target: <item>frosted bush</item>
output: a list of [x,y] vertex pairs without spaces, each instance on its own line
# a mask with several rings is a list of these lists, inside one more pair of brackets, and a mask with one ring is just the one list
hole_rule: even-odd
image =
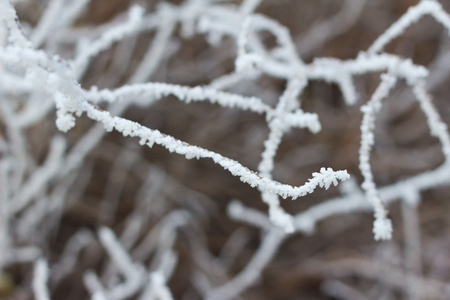
[[[436,66],[425,67],[411,59],[385,51],[388,44],[425,16],[430,16],[450,34],[450,16],[438,1],[423,0],[411,7],[376,39],[369,48],[348,59],[316,57],[310,62],[302,59],[352,27],[369,4],[362,0],[345,0],[338,14],[309,28],[297,44],[284,22],[263,14],[264,1],[252,0],[235,1],[187,0],[177,5],[160,1],[155,5],[134,5],[103,24],[95,26],[85,19],[92,4],[88,0],[78,1],[55,0],[42,2],[0,0],[0,94],[1,98],[0,159],[0,290],[3,283],[12,295],[49,299],[72,277],[75,289],[84,284],[84,290],[73,296],[97,299],[174,299],[175,294],[184,299],[245,299],[245,292],[259,282],[286,240],[295,234],[314,235],[320,222],[342,214],[354,215],[368,210],[373,212],[372,236],[383,245],[395,236],[397,228],[386,209],[391,202],[401,199],[405,244],[405,271],[395,269],[384,278],[383,272],[370,272],[362,259],[334,263],[317,262],[304,265],[304,273],[320,273],[327,268],[383,281],[387,293],[396,287],[412,299],[449,297],[449,288],[444,279],[428,279],[423,272],[418,211],[423,192],[450,184],[450,138],[446,124],[427,89],[443,80],[450,70],[444,53],[436,58]],[[318,81],[337,86],[345,106],[361,106],[359,157],[353,160],[360,170],[351,177],[347,170],[339,170],[340,162],[320,166],[305,183],[296,179],[294,185],[276,179],[276,157],[282,146],[282,141],[293,132],[305,129],[311,134],[319,134],[330,126],[320,113],[307,110],[308,88]],[[403,83],[421,109],[431,134],[439,143],[444,159],[437,166],[378,186],[371,156],[377,143],[376,124],[383,111],[383,102],[396,101],[396,88]],[[241,123],[239,117],[255,114],[265,122],[268,133],[258,148],[252,148],[253,168],[246,165],[246,160],[185,141],[146,124],[159,119],[151,110],[170,97],[188,106],[204,104],[221,107],[234,113],[228,119]],[[212,254],[207,247],[212,234],[201,225],[213,221],[218,209],[214,197],[178,182],[166,169],[169,162],[152,163],[146,158],[157,146],[188,159],[206,160],[205,164],[214,164],[257,191],[267,210],[255,201],[240,199],[253,207],[227,196],[229,202],[227,218],[246,224],[228,236],[221,245],[219,254]],[[189,71],[168,62],[189,49],[184,43],[200,38],[207,40],[209,51],[218,51],[215,59],[202,63],[209,82],[191,84]],[[338,277],[324,281],[322,292],[338,299],[360,299],[358,290]],[[233,71],[217,70],[224,50],[220,48],[231,41],[233,45]],[[358,83],[362,76],[379,76],[379,84],[366,99]],[[95,222],[80,222],[73,229],[66,225],[76,207],[86,215],[95,214]],[[246,254],[250,225],[261,231],[259,245],[252,255]],[[284,89],[280,94],[275,88],[264,93],[254,87],[267,78],[282,81]],[[19,16],[35,6],[44,7],[35,25]],[[313,204],[298,210],[287,209],[291,200],[301,201],[312,193],[315,198]],[[163,72],[186,76],[180,83],[156,79]],[[29,270],[34,268],[32,280],[11,268],[22,264]],[[138,122],[130,111],[137,108],[148,113],[151,122],[143,118]],[[323,201],[316,198],[324,194],[320,189],[332,189],[336,197]],[[109,171],[95,178],[96,167],[106,160]],[[83,199],[89,198],[99,204],[96,211],[84,208]],[[180,245],[183,233],[187,237],[190,259]],[[131,205],[121,207],[123,194],[132,197]],[[208,176],[221,185],[220,174],[212,171]],[[181,284],[177,276],[182,272],[192,272],[180,277],[192,281]],[[18,279],[17,286],[6,277],[15,272]],[[365,225],[358,229],[369,236],[370,228]],[[274,38],[270,47],[265,39],[265,34]],[[250,132],[245,141],[254,146]],[[237,272],[233,265],[244,260]],[[186,162],[188,168],[194,169],[194,162]],[[136,139],[124,139],[109,132]],[[294,5],[287,1],[276,6]],[[152,36],[148,45],[141,41]],[[140,184],[129,183],[131,177]],[[106,251],[108,258],[100,258]]]

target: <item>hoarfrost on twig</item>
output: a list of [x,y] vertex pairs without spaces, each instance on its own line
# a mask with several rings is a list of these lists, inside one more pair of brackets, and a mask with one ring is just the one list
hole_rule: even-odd
[[[86,181],[75,186],[75,192],[82,196],[90,177],[82,173],[84,160],[108,131],[114,130],[125,136],[138,137],[140,145],[151,147],[155,144],[189,159],[208,158],[242,181],[259,190],[262,200],[268,207],[268,215],[236,201],[228,205],[228,213],[231,218],[258,227],[263,233],[260,245],[246,265],[234,277],[225,276],[220,284],[206,282],[202,290],[207,299],[233,299],[254,284],[286,238],[296,232],[311,234],[319,221],[335,215],[370,210],[374,213],[373,231],[375,240],[392,239],[392,223],[385,207],[392,201],[403,199],[403,216],[407,243],[419,250],[406,252],[408,263],[407,286],[411,288],[410,297],[420,293],[417,276],[421,274],[420,255],[420,237],[417,209],[423,190],[450,184],[450,136],[426,86],[429,69],[403,57],[384,52],[385,46],[424,16],[430,15],[450,33],[450,17],[437,0],[423,0],[411,7],[364,51],[352,59],[316,58],[309,64],[297,52],[309,52],[354,23],[361,12],[366,1],[346,1],[339,14],[311,28],[298,51],[287,27],[275,20],[256,12],[262,0],[245,0],[239,5],[206,0],[186,0],[180,5],[160,4],[154,13],[146,13],[143,7],[131,6],[125,19],[121,16],[103,26],[76,29],[73,25],[90,1],[50,0],[35,27],[27,26],[23,28],[10,1],[0,0],[0,114],[2,123],[0,135],[0,254],[0,270],[12,264],[34,261],[32,290],[37,300],[50,300],[47,284],[50,270],[39,249],[34,244],[17,247],[24,240],[36,241],[39,237],[32,237],[34,224],[44,223],[48,212],[59,210],[55,215],[60,216],[71,185],[79,177],[87,177]],[[294,186],[274,180],[275,159],[284,136],[292,129],[308,129],[313,135],[322,129],[318,113],[303,111],[302,104],[305,90],[312,81],[324,81],[338,86],[347,105],[356,105],[361,97],[355,83],[355,77],[382,72],[381,82],[366,104],[362,105],[361,140],[359,152],[359,168],[364,180],[360,190],[353,186],[343,189],[342,195],[293,214],[283,208],[279,198],[298,198],[314,192],[317,187],[327,189],[349,178],[348,172],[323,167],[301,186]],[[149,214],[137,206],[127,219],[120,239],[110,228],[101,227],[98,233],[100,242],[107,252],[111,262],[105,274],[113,274],[108,282],[97,270],[85,272],[84,281],[93,299],[123,299],[134,296],[144,299],[173,300],[168,284],[179,257],[172,248],[176,239],[176,231],[194,223],[191,214],[183,209],[169,211],[139,243],[140,233]],[[238,161],[201,147],[190,144],[120,116],[130,105],[149,106],[170,95],[185,103],[203,102],[263,115],[269,131],[265,141],[256,173]],[[383,100],[390,96],[398,80],[405,80],[425,116],[430,133],[440,144],[445,161],[435,168],[383,187],[377,187],[370,162],[370,154],[375,144],[375,121]],[[227,36],[236,41],[234,70],[215,79],[208,85],[194,87],[164,82],[146,82],[153,77],[161,62],[179,49],[179,44],[172,45],[178,27],[183,38],[203,33],[211,46],[219,45]],[[42,163],[30,155],[28,148],[28,130],[46,117],[56,107],[56,127],[63,132],[71,130],[84,113],[88,118],[99,122],[72,144],[61,136],[50,133],[47,155]],[[95,57],[116,45],[124,42],[122,50],[112,56],[126,81],[122,86],[114,88],[82,87],[79,82],[90,68]],[[286,84],[275,105],[269,105],[263,97],[249,96],[227,90],[243,82],[259,79],[263,76],[284,80]],[[88,231],[79,231],[67,245],[60,262],[54,265],[51,279],[57,282],[75,267],[75,256],[94,239]],[[129,66],[137,40],[143,31],[154,31],[155,37],[140,63]],[[261,32],[267,32],[275,39],[270,50],[264,43]],[[329,281],[325,289],[349,290],[337,281]],[[339,18],[348,16],[350,8],[358,15],[340,24]],[[113,73],[105,83],[123,81]],[[149,268],[141,263],[156,252]],[[127,49],[126,38],[134,36],[133,46]],[[128,58],[123,62],[117,60],[125,51]],[[138,156],[128,163],[127,170],[131,169]],[[118,178],[124,182],[127,175],[125,171]],[[91,30],[88,38],[80,36]],[[145,186],[140,193],[144,194],[149,190]],[[160,190],[148,196],[153,199]]]

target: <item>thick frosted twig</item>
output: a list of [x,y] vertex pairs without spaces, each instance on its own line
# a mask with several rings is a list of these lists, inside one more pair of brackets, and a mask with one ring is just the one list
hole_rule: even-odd
[[[0,60],[4,66],[9,66],[17,72],[20,70],[24,73],[35,68],[40,68],[42,71],[47,72],[49,77],[44,80],[37,83],[38,85],[32,87],[41,90],[45,90],[45,87],[40,86],[43,82],[47,82],[50,88],[52,84],[60,86],[64,86],[67,90],[65,90],[66,93],[74,91],[81,91],[81,88],[76,81],[72,70],[66,61],[63,60],[57,55],[50,56],[43,51],[29,48],[20,47],[16,45],[10,45],[5,47],[0,47]],[[74,105],[78,99],[67,99],[67,101]],[[33,79],[37,80],[41,79],[34,76]],[[52,88],[46,90],[52,91]],[[43,76],[38,73],[38,76]]]
[[405,29],[411,25],[416,22],[425,15],[429,15],[433,16],[436,20],[444,26],[450,34],[450,17],[444,10],[439,2],[434,0],[423,0],[415,6],[409,8],[407,12],[401,16],[399,20],[390,26],[371,46],[368,50],[368,53],[373,53],[381,51],[384,47],[384,46],[395,38],[403,33]]
[[383,239],[391,239],[392,235],[392,223],[387,217],[387,212],[383,206],[375,185],[370,164],[370,152],[375,140],[373,131],[375,126],[376,115],[381,108],[381,101],[388,96],[391,89],[395,86],[397,79],[390,74],[383,74],[381,78],[382,80],[369,102],[360,109],[363,111],[363,119],[361,125],[361,146],[359,152],[359,167],[364,178],[364,181],[361,186],[365,192],[368,201],[373,205],[375,218],[373,232],[376,240]]
[[[50,57],[42,51],[14,46],[9,46],[4,48],[0,48],[0,60],[6,65],[12,66],[15,68],[21,67],[26,71],[36,69],[40,70],[47,74],[45,87],[53,96],[57,109],[57,117],[56,124],[59,129],[65,132],[75,125],[75,120],[71,113],[80,112],[83,96],[83,92],[80,86],[74,78],[72,69],[63,61],[57,56]],[[41,86],[43,82],[39,81],[36,86]]]
[[50,300],[49,291],[48,292],[47,281],[49,276],[49,272],[47,263],[43,258],[39,258],[35,263],[34,267],[33,284],[33,291],[36,298],[36,300]]
[[257,187],[263,191],[271,192],[279,195],[284,198],[291,197],[294,199],[301,197],[313,192],[316,187],[328,188],[332,184],[337,185],[338,180],[345,180],[349,178],[347,171],[334,171],[330,168],[326,169],[322,168],[320,173],[313,173],[313,177],[306,183],[302,186],[295,187],[277,182],[268,178],[260,176],[256,173],[243,166],[238,162],[206,149],[183,142],[172,137],[161,133],[157,130],[153,130],[145,127],[135,122],[118,117],[111,116],[108,112],[104,111],[85,102],[84,108],[89,118],[103,123],[107,131],[116,130],[125,136],[140,137],[140,145],[146,144],[151,147],[155,144],[161,145],[171,152],[174,152],[184,156],[188,159],[197,158],[209,158],[227,170],[233,175],[239,177],[241,181],[247,183],[253,187]]

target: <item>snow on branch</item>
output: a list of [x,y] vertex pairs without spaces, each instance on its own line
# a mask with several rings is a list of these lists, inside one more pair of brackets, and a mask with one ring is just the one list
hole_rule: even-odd
[[[226,1],[186,0],[179,5],[159,4],[154,13],[147,13],[143,7],[131,5],[127,14],[101,26],[77,28],[74,24],[90,1],[49,0],[35,26],[20,23],[11,1],[0,0],[0,219],[0,254],[0,270],[17,263],[35,262],[31,292],[40,300],[50,300],[49,268],[40,251],[48,229],[36,235],[38,224],[59,223],[68,199],[84,197],[94,163],[86,159],[107,132],[115,130],[123,135],[139,138],[139,145],[151,147],[156,144],[187,159],[209,159],[259,192],[260,198],[268,208],[268,214],[235,201],[228,204],[228,217],[255,226],[262,231],[260,244],[249,261],[234,275],[215,258],[210,260],[207,251],[194,251],[195,259],[215,266],[220,282],[208,282],[201,291],[206,299],[234,299],[257,281],[286,238],[296,232],[311,234],[320,221],[335,215],[364,211],[374,211],[373,233],[375,240],[391,240],[394,231],[386,208],[388,204],[399,199],[411,206],[414,218],[423,191],[443,185],[450,185],[450,137],[447,124],[443,121],[426,86],[429,70],[407,58],[384,52],[385,46],[425,15],[430,15],[450,33],[450,17],[437,0],[423,0],[408,10],[364,51],[349,59],[318,57],[309,62],[301,58],[288,28],[277,21],[255,12],[263,0],[244,0],[235,5]],[[104,193],[105,207],[119,198],[129,171],[139,175],[143,182],[133,211],[121,225],[125,228],[118,238],[109,227],[99,227],[98,236],[110,259],[107,272],[89,271],[85,273],[85,284],[94,300],[121,300],[127,298],[173,300],[168,284],[179,258],[172,248],[177,243],[175,231],[200,227],[191,211],[168,208],[156,200],[168,175],[161,176],[156,185],[141,172],[144,159],[137,155],[125,163],[128,150],[118,157],[111,153],[110,162],[118,176],[111,176]],[[356,105],[361,99],[358,76],[382,73],[379,85],[362,107],[361,140],[359,151],[359,168],[364,180],[360,188],[353,186],[341,189],[342,195],[295,213],[285,210],[279,197],[297,199],[312,193],[318,188],[328,189],[350,178],[348,171],[322,167],[304,185],[294,186],[274,180],[274,170],[281,143],[291,129],[306,129],[314,135],[322,129],[319,113],[304,111],[303,99],[309,97],[308,84],[317,80],[337,85],[346,105]],[[206,102],[224,107],[253,112],[264,116],[268,133],[261,146],[256,172],[239,161],[191,144],[123,117],[122,113],[132,105],[149,108],[160,99],[172,96],[185,103]],[[433,169],[381,187],[377,186],[371,163],[371,153],[375,145],[375,124],[383,100],[389,97],[397,82],[405,80],[425,116],[430,133],[441,145],[444,161]],[[234,70],[201,85],[189,86],[166,82],[150,82],[164,59],[182,49],[181,38],[190,38],[195,34],[203,34],[213,47],[229,38],[235,42]],[[84,133],[81,125],[67,139],[49,129],[46,133],[48,147],[35,157],[30,153],[29,128],[47,118],[52,108],[56,107],[56,127],[63,132],[70,131],[83,114],[98,123]],[[90,232],[81,230],[68,242],[59,262],[53,265],[50,287],[54,285],[77,267],[77,260],[94,239]],[[123,48],[113,54],[110,74],[95,81],[95,85],[115,87],[100,89],[81,80],[95,58],[121,40]],[[313,28],[307,40],[313,41],[302,49],[313,49],[355,22],[357,17],[339,28],[332,28],[354,3],[346,1],[339,15]],[[255,96],[254,90],[241,91],[240,85],[264,77],[283,81],[282,90],[273,89],[268,97],[262,92]],[[139,63],[133,56],[143,31],[154,37]],[[194,207],[207,216],[210,206],[202,207],[196,193]],[[360,0],[354,10],[360,15],[366,1]],[[208,69],[220,73],[217,62],[209,62]],[[155,206],[161,220],[153,220],[150,212]],[[268,46],[261,33],[269,34],[273,42]],[[178,65],[173,73],[184,73],[187,67]],[[157,80],[173,80],[163,72]],[[330,36],[322,36],[323,28],[331,29]],[[144,234],[152,222],[159,224]],[[196,247],[205,241],[189,241]],[[114,69],[120,69],[121,76],[115,76]],[[150,267],[143,265],[151,258]],[[120,182],[114,190],[115,180]],[[412,239],[417,241],[417,231]]]
[[39,258],[35,263],[34,267],[33,284],[33,289],[35,296],[37,300],[50,300],[49,292],[48,290],[47,283],[49,275],[49,271],[47,263],[43,258]]
[[373,130],[375,126],[375,115],[381,108],[381,103],[382,99],[388,96],[390,90],[393,88],[397,81],[395,77],[390,74],[384,74],[381,78],[382,80],[369,102],[361,108],[364,115],[361,125],[361,146],[359,152],[359,167],[364,178],[364,182],[361,185],[365,192],[368,200],[374,207],[375,215],[374,227],[373,230],[376,240],[381,239],[390,239],[392,236],[392,223],[387,217],[387,213],[381,202],[374,182],[370,164],[370,152],[375,140]]
[[168,150],[184,156],[188,159],[197,158],[209,158],[227,170],[233,175],[239,177],[241,181],[246,183],[253,187],[257,187],[262,190],[271,192],[279,195],[284,198],[291,197],[294,199],[301,197],[313,192],[317,186],[328,188],[331,183],[348,179],[350,175],[345,171],[334,171],[330,168],[328,169],[322,168],[320,173],[314,173],[313,178],[302,186],[295,187],[277,182],[266,177],[263,177],[245,167],[238,162],[206,149],[183,142],[161,132],[147,128],[135,122],[112,115],[108,112],[102,110],[97,107],[85,102],[83,108],[86,112],[88,117],[92,119],[103,123],[106,130],[110,131],[114,129],[126,136],[137,137],[141,138],[139,144],[151,147],[155,144],[162,146]]
[[259,99],[255,97],[244,97],[240,95],[223,92],[215,89],[197,86],[192,88],[179,85],[163,83],[156,83],[150,82],[150,83],[127,85],[121,87],[115,90],[106,89],[100,90],[93,86],[86,94],[86,99],[91,102],[95,103],[108,102],[112,103],[118,101],[131,101],[148,105],[156,100],[166,96],[172,95],[187,103],[201,101],[207,101],[212,103],[216,103],[224,107],[236,107],[245,110],[250,110],[259,113],[268,113],[272,110],[270,106],[264,103]]
[[7,30],[9,30],[8,37],[8,41],[11,45],[15,45],[19,47],[27,48],[31,48],[31,42],[23,35],[21,25],[18,20],[18,18],[15,10],[9,1],[5,0],[1,0],[0,3],[0,21],[4,22],[6,26]]
[[430,15],[433,17],[446,28],[450,36],[450,17],[444,10],[439,2],[435,0],[421,0],[417,5],[409,8],[406,13],[402,15],[400,19],[389,27],[382,35],[378,37],[368,50],[368,53],[380,52],[384,47],[387,44],[395,38],[403,33],[406,28],[407,28],[424,16],[426,15]]
[[447,125],[442,121],[440,116],[437,110],[432,103],[431,98],[426,91],[424,81],[420,81],[411,88],[413,88],[413,92],[420,104],[421,108],[425,115],[427,119],[428,126],[430,130],[431,135],[438,138],[441,144],[442,150],[446,160],[446,163],[450,163],[450,137]]

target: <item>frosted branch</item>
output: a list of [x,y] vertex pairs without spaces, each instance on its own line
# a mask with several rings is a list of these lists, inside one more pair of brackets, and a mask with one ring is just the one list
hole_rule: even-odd
[[20,23],[18,22],[18,18],[15,10],[12,6],[10,2],[6,0],[2,0],[0,3],[0,21],[5,23],[9,31],[8,38],[9,43],[16,46],[26,48],[31,48],[31,43],[26,38],[23,34]]
[[34,268],[33,287],[33,289],[34,293],[37,300],[50,300],[49,292],[47,286],[47,282],[49,275],[49,271],[47,263],[43,258],[41,258],[36,261]]
[[172,95],[187,103],[201,101],[207,101],[211,103],[216,103],[222,106],[231,108],[236,107],[245,110],[250,110],[259,113],[267,113],[272,110],[270,106],[264,103],[259,99],[255,97],[245,97],[235,94],[223,92],[210,88],[196,87],[192,88],[178,85],[162,83],[147,83],[143,84],[126,85],[118,89],[112,91],[107,89],[98,91],[94,86],[90,91],[86,93],[86,99],[94,103],[124,101],[134,99],[133,101],[147,105],[151,104],[152,102],[165,96]]
[[[420,295],[427,286],[420,277],[422,264],[418,208],[423,191],[450,184],[450,137],[446,120],[441,117],[426,86],[430,68],[398,55],[385,53],[385,46],[425,15],[430,15],[450,33],[450,18],[437,0],[421,0],[375,40],[370,48],[349,59],[318,57],[303,61],[298,53],[311,51],[350,28],[364,10],[365,0],[345,0],[339,12],[323,22],[312,23],[298,52],[285,22],[255,13],[262,0],[184,0],[180,5],[159,3],[153,13],[135,5],[124,13],[115,12],[111,20],[99,26],[82,13],[90,1],[47,0],[43,12],[16,12],[14,7],[19,1],[0,1],[0,268],[5,274],[13,264],[35,263],[31,287],[17,281],[13,293],[35,296],[39,300],[49,300],[51,294],[47,286],[50,273],[41,248],[53,258],[50,286],[59,291],[62,280],[83,270],[85,283],[91,298],[96,300],[149,299],[172,300],[169,285],[177,285],[186,268],[186,256],[195,276],[194,287],[207,299],[238,299],[243,292],[256,283],[285,240],[295,233],[312,234],[319,222],[333,216],[363,211],[374,213],[373,232],[376,240],[392,238],[392,226],[386,207],[395,200],[402,200],[405,243],[406,279],[392,283],[411,296]],[[302,129],[307,136],[336,125],[325,119],[353,118],[341,128],[351,125],[361,115],[352,108],[337,116],[317,102],[314,81],[322,81],[337,86],[346,105],[355,105],[368,89],[358,83],[382,72],[381,82],[362,109],[359,167],[364,180],[361,189],[353,182],[340,188],[341,196],[323,202],[319,199],[307,209],[301,204],[284,209],[280,197],[296,199],[315,192],[317,188],[327,189],[349,178],[349,173],[319,166],[304,185],[295,186],[275,181],[277,176],[291,180],[300,167],[326,161],[330,152],[321,155],[322,147],[290,150],[304,135],[288,136],[287,148],[279,147],[291,130]],[[444,161],[438,156],[433,157],[433,169],[381,187],[377,186],[370,155],[375,145],[375,125],[382,101],[391,95],[397,81],[405,81],[424,114],[432,140],[442,148]],[[249,132],[242,132],[242,149],[250,169],[239,159],[193,145],[124,117],[134,115],[131,106],[149,109],[158,101],[170,97],[185,103],[200,102],[235,109],[225,111],[235,121],[249,121],[241,111],[259,114],[255,118],[266,126],[254,123]],[[157,146],[188,159],[208,159],[253,188],[255,201],[262,200],[268,207],[268,212],[234,201],[228,204],[228,217],[245,225],[242,229],[226,228],[227,237],[210,247],[212,234],[203,228],[203,221],[215,222],[226,203],[217,204],[206,196],[183,187],[163,171],[148,162],[145,156],[127,147],[120,135],[138,138],[141,146]],[[106,262],[90,231],[80,230],[80,226],[96,226],[99,221],[113,224],[121,233],[118,239],[110,228],[100,227],[98,234],[101,245],[109,256]],[[218,127],[226,133],[229,118],[218,118],[206,129],[197,124],[186,130],[204,137]],[[376,277],[366,264],[347,266],[345,261],[333,269],[347,272],[356,270],[361,277]],[[261,239],[249,261],[245,248],[253,231],[247,229],[249,225],[256,227]],[[326,281],[327,291],[340,290],[337,295],[351,295],[351,291],[338,282]],[[55,108],[57,129],[64,132],[74,129],[63,139],[55,132],[49,113]],[[87,218],[73,228],[65,223],[75,213]],[[56,236],[64,251],[47,246],[48,237]],[[126,197],[126,208],[115,216],[115,203]],[[24,0],[17,8],[33,9],[42,5]],[[29,266],[19,266],[17,278],[26,279]],[[280,172],[276,173],[277,157],[282,157],[280,164],[294,162]],[[92,175],[103,174],[104,161],[111,172],[99,181]],[[16,15],[27,15],[23,32]],[[445,73],[445,59],[435,62],[443,65],[437,75]],[[202,40],[218,47],[217,55]],[[84,272],[85,257],[93,270]],[[150,120],[166,122],[166,115]],[[85,112],[86,118],[75,127],[77,121]],[[112,130],[121,134],[104,138]],[[73,229],[77,233],[69,238],[66,232]],[[190,298],[191,289],[179,297]],[[184,240],[194,251],[185,251]],[[224,186],[219,175],[214,182]],[[89,69],[94,73],[81,80]],[[195,106],[188,113],[199,114]],[[181,41],[198,35],[192,42]],[[386,118],[398,117],[389,111]],[[301,273],[314,272],[305,267]],[[314,142],[325,140],[322,134]],[[241,146],[229,144],[229,150]],[[179,257],[174,249],[183,249]],[[190,56],[194,61],[181,61]],[[146,82],[153,78],[162,82]],[[179,231],[188,236],[180,238]],[[328,232],[339,232],[339,227]]]
[[444,26],[450,34],[450,17],[444,10],[439,2],[434,0],[422,0],[416,6],[410,7],[406,13],[402,15],[400,19],[389,27],[372,45],[368,50],[368,53],[373,53],[381,51],[385,45],[395,38],[403,33],[405,29],[411,25],[416,22],[425,15],[429,15],[433,16],[436,20]]
[[370,164],[370,152],[374,142],[374,135],[373,130],[375,126],[375,115],[381,108],[381,103],[382,99],[388,96],[389,92],[394,86],[396,83],[396,78],[389,74],[384,74],[382,77],[382,81],[367,104],[361,108],[364,114],[361,126],[361,146],[359,152],[359,167],[364,178],[364,182],[361,185],[365,192],[368,201],[373,205],[375,218],[373,230],[376,240],[383,239],[390,239],[392,236],[392,226],[391,222],[387,217],[387,213],[381,202],[374,182]]

